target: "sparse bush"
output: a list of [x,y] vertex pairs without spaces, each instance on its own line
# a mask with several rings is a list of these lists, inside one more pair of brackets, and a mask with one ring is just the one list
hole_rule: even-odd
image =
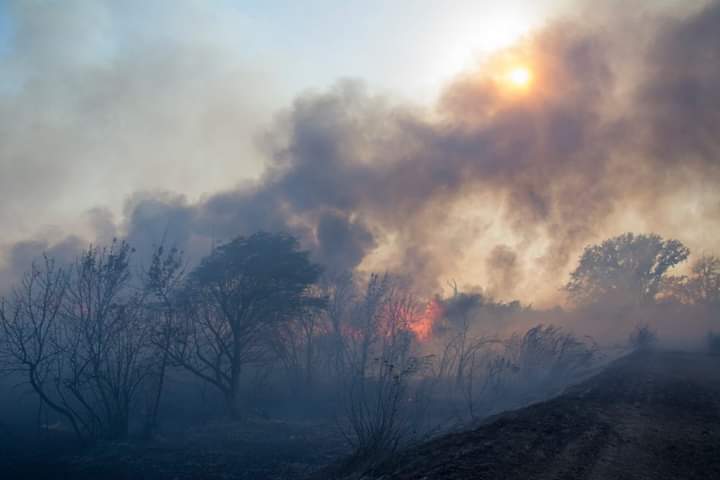
[[[538,325],[521,334],[515,334],[504,340],[493,337],[477,337],[472,342],[473,347],[457,391],[463,398],[463,409],[458,413],[461,418],[478,419],[499,411],[517,407],[558,394],[567,386],[579,380],[596,366],[600,357],[599,348],[590,337],[578,337],[555,326]],[[446,373],[445,381],[450,391],[458,385],[453,374]],[[448,359],[441,357],[440,368]]]
[[409,322],[416,310],[416,305],[412,296],[397,288],[389,277],[371,276],[365,296],[355,305],[355,317],[354,325],[358,328],[348,338],[349,351],[346,384],[343,394],[344,418],[341,425],[344,434],[354,451],[354,461],[368,465],[383,459],[412,438],[420,423],[422,385],[422,378],[427,366],[427,358],[417,355],[413,350],[413,334],[409,328]]
[[500,386],[496,391],[496,402],[498,397],[505,408],[518,406],[558,394],[566,387],[580,379],[597,364],[600,357],[599,348],[591,337],[579,337],[556,326],[548,325],[539,325],[529,329],[524,335],[514,334],[506,343],[503,355],[508,362]]
[[644,350],[648,350],[654,347],[658,341],[656,332],[647,325],[637,325],[628,337],[628,343],[632,350],[637,351]]

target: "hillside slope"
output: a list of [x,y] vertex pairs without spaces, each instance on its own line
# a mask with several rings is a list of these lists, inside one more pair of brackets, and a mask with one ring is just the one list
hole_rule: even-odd
[[448,435],[405,452],[388,465],[364,478],[403,480],[530,479],[613,479],[703,479],[720,478],[720,356],[687,353],[653,352],[632,355],[619,360],[598,375],[553,400],[497,416],[473,431]]

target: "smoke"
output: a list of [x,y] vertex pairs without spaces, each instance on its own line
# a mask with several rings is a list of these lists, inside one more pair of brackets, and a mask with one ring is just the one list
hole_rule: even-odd
[[715,2],[699,14],[677,22],[667,22],[660,26],[656,41],[649,52],[646,72],[649,82],[638,91],[639,120],[648,127],[643,137],[646,150],[669,163],[714,164],[716,168],[720,160],[716,131],[720,118],[720,91],[717,87],[717,80],[720,76],[717,48],[720,44],[720,6]]
[[52,244],[42,240],[30,240],[15,243],[6,254],[9,261],[5,266],[0,277],[0,292],[7,292],[13,287],[13,283],[21,278],[30,268],[33,262],[40,261],[44,254],[61,264],[68,263],[75,259],[86,243],[80,238],[76,236],[68,236],[59,242]]
[[61,3],[30,1],[2,2],[0,15],[10,19],[0,27],[0,35],[9,37],[11,49],[0,49],[0,224],[11,226],[1,242],[10,243],[35,235],[43,236],[44,225],[61,225],[64,229],[92,239],[94,223],[87,218],[77,219],[77,213],[91,205],[112,206],[115,217],[129,192],[148,189],[167,190],[182,185],[183,194],[195,199],[211,189],[235,187],[245,177],[258,174],[261,165],[251,130],[257,121],[269,121],[268,111],[275,94],[275,85],[239,46],[246,40],[240,35],[247,20],[231,9],[216,10],[202,2],[122,2],[73,0]]
[[515,286],[519,283],[518,281],[521,275],[519,268],[517,254],[506,245],[497,245],[492,250],[487,260],[487,270],[492,281],[489,288],[490,293],[495,295],[499,294],[511,295]]
[[[559,302],[558,290],[584,245],[626,231],[652,231],[681,240],[695,250],[712,250],[719,223],[720,199],[711,187],[720,178],[717,134],[720,129],[720,2],[712,2],[704,8],[675,16],[609,20],[591,25],[569,20],[555,23],[452,80],[432,107],[412,105],[370,92],[360,81],[341,81],[328,91],[302,94],[265,129],[260,140],[266,167],[257,180],[194,200],[174,193],[137,193],[128,200],[120,222],[98,209],[93,216],[94,236],[124,235],[141,250],[164,239],[177,244],[196,258],[206,253],[213,243],[258,230],[284,230],[296,235],[328,269],[391,270],[411,278],[419,291],[430,293],[452,278],[465,285],[482,285],[499,298],[517,296],[527,302]],[[66,98],[54,111],[85,118],[89,101],[105,115],[128,111],[127,103],[166,120],[139,125],[146,134],[135,137],[130,158],[152,158],[153,172],[173,170],[167,163],[153,164],[158,152],[151,136],[167,135],[165,146],[172,153],[187,148],[183,135],[197,127],[192,121],[211,98],[183,107],[183,86],[212,91],[219,83],[186,63],[193,50],[174,50],[158,67],[159,57],[126,59],[130,64],[116,63],[104,77],[84,79],[81,89],[95,93],[80,96],[42,84],[48,98]],[[533,70],[533,83],[527,92],[514,91],[501,81],[502,71],[519,62]],[[241,156],[229,144],[218,151],[199,150],[193,159]],[[246,110],[232,103],[221,110],[239,131]],[[163,76],[176,90],[167,93],[144,82],[161,71],[174,71]],[[46,153],[54,150],[48,136],[38,132],[34,148]],[[122,147],[127,139],[110,123],[110,145]],[[102,107],[119,96],[109,85],[119,86],[123,106]],[[130,85],[119,80],[127,69],[135,72]],[[11,266],[19,262],[14,248],[5,253]],[[16,109],[27,108],[30,99],[19,94]],[[7,146],[0,153],[2,159],[18,157]],[[626,25],[640,26],[634,43]],[[90,159],[96,150],[87,149],[82,158]],[[214,57],[212,66],[222,65],[222,57]],[[221,102],[229,96],[218,94],[211,97]],[[74,124],[62,131],[83,131]],[[145,143],[155,147],[141,156]],[[189,122],[177,125],[178,115]]]

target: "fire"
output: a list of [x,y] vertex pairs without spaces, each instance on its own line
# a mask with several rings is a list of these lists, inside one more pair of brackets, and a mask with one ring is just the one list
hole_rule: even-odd
[[341,333],[346,339],[359,340],[368,334],[388,337],[400,331],[411,332],[417,340],[423,342],[428,340],[432,333],[434,325],[442,316],[444,312],[441,302],[437,299],[432,299],[425,304],[424,308],[417,304],[400,302],[384,305],[382,310],[365,325],[348,323],[341,325]]
[[423,341],[427,340],[430,337],[434,323],[442,316],[442,307],[440,303],[436,298],[428,302],[422,312],[411,320],[409,324],[409,328],[416,336],[418,340]]

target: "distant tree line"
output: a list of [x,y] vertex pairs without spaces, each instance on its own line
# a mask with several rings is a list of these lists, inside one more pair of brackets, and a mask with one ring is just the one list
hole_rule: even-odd
[[688,304],[720,305],[720,258],[704,254],[693,263],[688,275],[671,275],[671,270],[688,259],[690,250],[678,240],[664,240],[657,234],[641,235],[627,233],[598,244],[586,247],[575,270],[570,274],[570,280],[565,287],[571,301],[577,306],[583,307],[596,304],[639,305],[654,303],[660,301],[675,301]]

